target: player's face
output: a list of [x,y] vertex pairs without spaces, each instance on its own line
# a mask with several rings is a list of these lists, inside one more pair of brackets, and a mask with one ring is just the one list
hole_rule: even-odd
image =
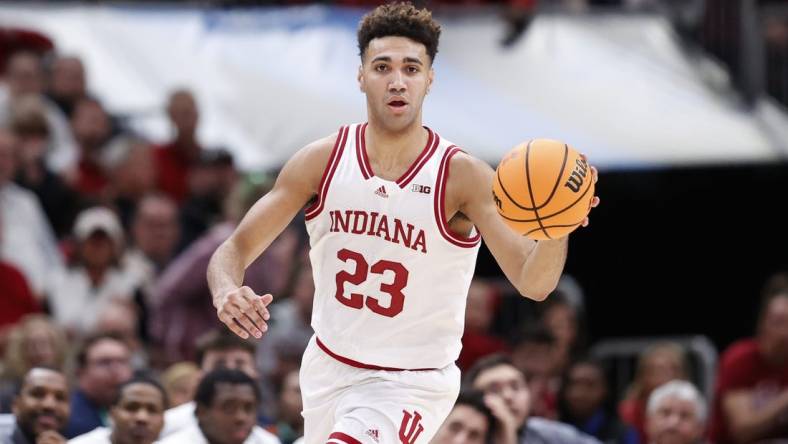
[[117,405],[112,408],[111,414],[114,424],[114,442],[118,444],[151,444],[156,440],[163,426],[163,413],[165,408],[163,396],[157,388],[149,384],[139,383],[126,385],[121,394],[121,398]]
[[530,412],[530,394],[524,376],[518,369],[507,364],[502,364],[483,371],[478,375],[473,383],[473,388],[482,391],[486,395],[492,395],[501,397],[511,412],[517,419],[520,425],[524,424]]
[[467,405],[457,405],[452,411],[441,426],[431,444],[484,444],[489,426],[487,418],[479,411]]
[[401,131],[413,125],[421,126],[421,112],[422,104],[433,78],[433,72],[430,59],[426,52],[425,46],[408,38],[390,36],[371,40],[363,57],[358,76],[360,88],[367,96],[367,104],[370,121],[380,125],[388,131]]
[[698,442],[703,432],[703,426],[697,415],[694,403],[675,397],[670,397],[663,400],[656,410],[647,417],[647,434],[651,442],[655,444],[693,444]]

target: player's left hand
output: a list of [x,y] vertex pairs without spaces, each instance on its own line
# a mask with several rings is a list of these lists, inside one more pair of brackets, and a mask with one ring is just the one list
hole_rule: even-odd
[[[600,198],[598,196],[594,196],[591,200],[589,206],[589,212],[593,208],[598,206],[600,202]],[[598,174],[597,170],[594,166],[590,166],[591,172],[595,186],[598,180]],[[589,219],[587,215],[581,224],[582,227],[585,227],[589,225]],[[587,158],[586,155],[581,153],[580,155],[583,160],[587,162]]]

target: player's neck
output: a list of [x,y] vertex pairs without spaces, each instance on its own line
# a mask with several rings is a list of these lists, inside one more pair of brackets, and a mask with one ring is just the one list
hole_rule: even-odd
[[417,118],[414,124],[400,131],[388,131],[380,125],[375,125],[371,118],[365,133],[365,144],[370,161],[384,170],[391,170],[404,165],[409,166],[411,162],[422,150],[428,139],[428,133]]

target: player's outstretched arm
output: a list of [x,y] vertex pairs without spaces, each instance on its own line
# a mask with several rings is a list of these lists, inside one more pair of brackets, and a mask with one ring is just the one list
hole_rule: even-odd
[[245,269],[264,251],[292,220],[295,216],[315,195],[336,138],[336,134],[308,145],[294,155],[286,164],[280,173],[272,190],[260,199],[244,217],[232,235],[217,248],[209,263],[207,277],[218,318],[243,339],[251,335],[259,338],[267,329],[268,311],[266,307],[273,299],[272,295],[257,296],[251,288],[242,286]]
[[451,159],[448,196],[457,195],[456,208],[470,219],[480,232],[486,244],[506,276],[523,296],[536,300],[544,300],[555,288],[562,273],[567,253],[567,238],[537,242],[516,233],[507,226],[497,212],[491,194],[494,171],[489,165],[464,153],[460,153]]

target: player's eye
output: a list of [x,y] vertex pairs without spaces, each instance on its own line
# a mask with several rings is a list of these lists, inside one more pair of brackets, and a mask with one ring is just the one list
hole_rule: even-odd
[[419,71],[418,67],[414,66],[410,66],[406,68],[409,73],[418,73]]
[[377,65],[373,68],[378,72],[384,72],[387,70],[387,66],[382,64],[381,65]]

